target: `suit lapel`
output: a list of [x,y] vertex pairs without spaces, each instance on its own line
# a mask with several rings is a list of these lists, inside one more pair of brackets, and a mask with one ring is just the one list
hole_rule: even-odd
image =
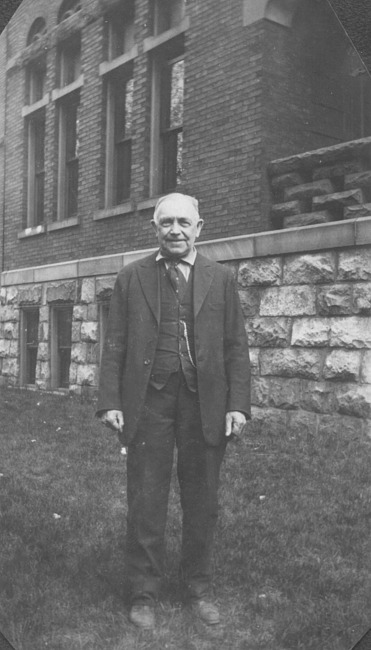
[[158,266],[156,262],[156,258],[157,252],[144,259],[138,267],[138,277],[145,297],[152,312],[158,323],[160,319],[160,299],[158,270]]
[[194,272],[194,317],[196,318],[206,297],[211,285],[215,272],[212,264],[208,259],[198,253],[195,261]]

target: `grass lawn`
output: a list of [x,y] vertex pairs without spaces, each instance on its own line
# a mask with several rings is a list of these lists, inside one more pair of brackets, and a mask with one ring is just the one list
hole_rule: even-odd
[[180,533],[178,496],[174,485],[169,511],[167,572],[162,598],[158,606],[158,627],[154,633],[136,631],[127,620],[128,595],[124,571],[126,464],[114,435],[94,421],[93,404],[73,398],[25,391],[1,389],[0,402],[0,629],[17,650],[166,650],[348,650],[371,625],[371,441],[354,434],[306,436],[295,439],[278,434],[254,432],[228,447],[222,474],[221,510],[215,555],[215,591],[224,616],[222,631],[213,637],[196,628],[182,604],[176,582]]

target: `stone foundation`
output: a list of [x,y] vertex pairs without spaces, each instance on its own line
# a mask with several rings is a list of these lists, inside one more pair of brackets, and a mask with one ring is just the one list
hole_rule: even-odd
[[[237,278],[251,351],[253,422],[264,428],[268,427],[279,434],[282,430],[300,433],[346,428],[351,432],[360,429],[371,436],[371,218],[338,224],[320,225],[299,229],[312,249],[298,253],[292,250],[297,244],[297,230],[220,240],[200,245],[201,252],[232,267]],[[71,267],[63,271],[70,279],[55,280],[55,266],[52,273],[53,281],[47,280],[51,267],[3,274],[4,285],[1,290],[0,331],[0,367],[2,384],[17,386],[20,380],[20,309],[37,305],[40,309],[39,338],[35,387],[45,391],[51,388],[51,335],[50,316],[53,305],[73,304],[72,341],[69,390],[73,393],[94,396],[98,381],[101,327],[100,306],[110,298],[118,267],[149,252],[145,251],[102,260],[106,272],[86,277],[71,278]],[[84,272],[84,261],[80,261],[75,267]],[[363,235],[362,243],[356,241],[360,231]],[[257,255],[256,251],[265,247],[267,252]],[[14,278],[22,281],[12,284]],[[39,276],[40,282],[31,281]]]

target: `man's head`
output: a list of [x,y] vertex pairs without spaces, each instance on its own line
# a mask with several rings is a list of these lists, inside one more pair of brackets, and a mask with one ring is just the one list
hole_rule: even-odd
[[166,257],[179,258],[184,257],[193,249],[195,241],[198,237],[204,222],[199,216],[197,200],[193,197],[177,193],[173,193],[160,198],[156,205],[153,218],[151,222],[154,228],[159,244],[161,253]]

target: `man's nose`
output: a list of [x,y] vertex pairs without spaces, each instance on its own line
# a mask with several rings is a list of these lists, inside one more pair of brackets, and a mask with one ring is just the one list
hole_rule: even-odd
[[172,223],[171,230],[172,234],[176,234],[176,235],[180,234],[181,230],[179,225],[177,221],[175,221]]

